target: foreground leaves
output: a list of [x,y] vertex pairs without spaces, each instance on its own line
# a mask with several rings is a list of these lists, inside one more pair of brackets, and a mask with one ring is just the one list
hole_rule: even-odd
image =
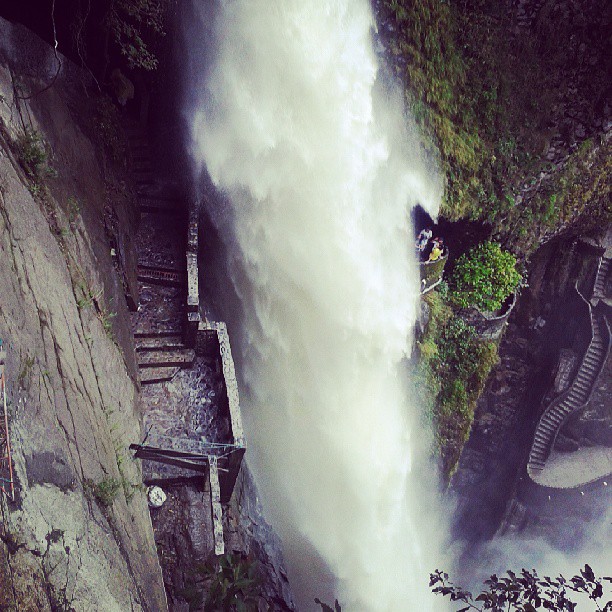
[[450,597],[450,601],[461,602],[468,605],[458,608],[457,612],[466,612],[470,610],[489,610],[496,612],[514,611],[519,612],[532,612],[541,609],[563,612],[573,612],[577,606],[572,597],[572,593],[584,593],[594,602],[597,611],[612,612],[612,599],[603,604],[604,592],[603,581],[612,582],[612,577],[597,578],[588,563],[581,572],[568,581],[561,575],[554,579],[547,576],[539,577],[535,569],[531,570],[522,569],[519,575],[509,570],[505,576],[492,575],[485,583],[487,588],[475,597],[469,592],[455,585],[450,581],[447,573],[437,570],[430,575],[430,586],[435,594]]

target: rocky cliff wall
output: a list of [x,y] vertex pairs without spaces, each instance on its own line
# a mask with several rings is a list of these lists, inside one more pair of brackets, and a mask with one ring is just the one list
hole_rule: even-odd
[[138,464],[129,456],[126,446],[141,438],[138,393],[125,293],[129,291],[134,269],[129,242],[136,218],[129,192],[103,152],[99,135],[104,133],[102,120],[96,115],[87,77],[28,32],[0,19],[0,335],[8,350],[6,377],[17,496],[15,503],[3,499],[0,529],[0,610],[165,610],[164,590]]

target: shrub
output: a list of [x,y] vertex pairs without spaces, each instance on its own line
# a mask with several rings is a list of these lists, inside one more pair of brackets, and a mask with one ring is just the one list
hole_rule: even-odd
[[572,593],[581,593],[587,595],[597,610],[608,611],[612,609],[612,599],[604,603],[603,598],[609,599],[609,594],[604,593],[604,582],[612,582],[610,577],[598,578],[587,563],[579,573],[568,580],[560,574],[557,579],[539,575],[535,569],[529,571],[523,568],[519,574],[509,570],[502,576],[493,575],[484,582],[486,589],[476,596],[463,588],[452,583],[447,573],[437,570],[430,575],[430,587],[433,593],[447,597],[460,606],[459,612],[467,612],[468,610],[502,612],[509,610],[532,612],[542,608],[559,612],[576,610],[577,605],[572,598]]
[[462,255],[457,262],[451,278],[453,289],[451,296],[452,301],[458,306],[464,308],[472,306],[488,311],[495,311],[499,309],[507,298],[517,287],[521,279],[521,275],[516,269],[516,258],[512,253],[502,250],[501,246],[497,243],[486,241],[473,248],[467,253]]
[[94,123],[96,129],[96,133],[100,139],[106,151],[114,162],[121,164],[125,164],[127,153],[127,143],[121,126],[119,113],[117,108],[109,96],[105,95],[98,99],[96,103]]
[[17,154],[19,162],[22,167],[32,179],[37,179],[55,174],[55,172],[47,165],[48,155],[44,140],[39,132],[31,128],[25,128],[24,132],[19,136],[16,142]]

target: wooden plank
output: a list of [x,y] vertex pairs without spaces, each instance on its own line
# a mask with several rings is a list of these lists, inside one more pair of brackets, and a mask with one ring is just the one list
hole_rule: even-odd
[[211,493],[211,503],[214,539],[215,555],[219,556],[223,555],[225,551],[224,547],[224,543],[222,519],[222,509],[220,499],[220,490],[218,470],[217,458],[214,454],[209,457],[209,474]]

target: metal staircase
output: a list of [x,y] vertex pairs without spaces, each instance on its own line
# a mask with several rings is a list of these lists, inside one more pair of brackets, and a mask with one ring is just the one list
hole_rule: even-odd
[[[537,426],[529,457],[527,468],[528,473],[532,478],[543,469],[548,456],[562,425],[569,416],[581,408],[588,402],[595,383],[606,361],[610,348],[612,335],[609,324],[604,314],[595,309],[588,303],[592,329],[592,338],[576,375],[570,387],[550,404],[544,412]],[[599,265],[594,285],[592,302],[598,303],[598,298],[603,297],[604,284],[610,260],[602,259]]]

